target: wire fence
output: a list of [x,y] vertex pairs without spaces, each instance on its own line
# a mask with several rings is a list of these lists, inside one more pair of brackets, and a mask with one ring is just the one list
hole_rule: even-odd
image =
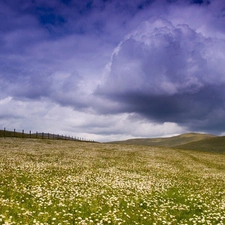
[[50,133],[38,132],[33,132],[30,130],[27,134],[24,129],[20,132],[15,129],[12,131],[8,130],[7,131],[5,127],[3,130],[0,130],[0,137],[7,137],[24,138],[28,138],[45,139],[63,140],[77,141],[90,142],[96,142],[93,140],[91,140],[83,138],[70,136],[57,134]]

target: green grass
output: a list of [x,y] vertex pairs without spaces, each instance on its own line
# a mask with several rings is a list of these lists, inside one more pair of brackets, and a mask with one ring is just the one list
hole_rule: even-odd
[[191,133],[186,133],[188,134],[184,134],[172,137],[162,138],[146,138],[130,139],[128,140],[111,142],[111,143],[122,144],[144,145],[151,146],[171,147],[173,147],[184,144],[190,143],[196,141],[205,140],[209,138],[216,137],[214,136],[209,134]]
[[225,136],[220,136],[222,137],[215,137],[204,140],[197,141],[181,145],[175,146],[178,148],[190,150],[190,149],[194,150],[203,151],[219,153],[225,153]]
[[24,131],[20,132],[15,131],[1,130],[0,131],[0,138],[2,137],[6,138],[6,137],[23,138],[30,138],[45,139],[49,139],[66,140],[81,141],[92,142],[96,142],[94,141],[78,138],[75,138],[68,136],[63,135],[55,134],[40,132],[31,133],[31,131],[28,132],[30,133],[25,133]]
[[29,134],[26,134],[21,132],[17,132],[4,130],[0,130],[0,137],[19,137],[20,138],[25,137],[29,137]]
[[225,224],[225,154],[217,154],[205,152],[143,146],[107,144],[76,142],[57,140],[38,139],[0,138],[0,224],[34,224],[38,225],[57,224],[76,224],[80,225],[89,224],[122,224],[126,225],[141,224],[145,225],[178,224]]

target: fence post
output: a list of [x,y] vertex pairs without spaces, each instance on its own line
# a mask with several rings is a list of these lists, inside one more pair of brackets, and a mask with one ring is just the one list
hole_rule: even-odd
[[22,139],[24,136],[24,130],[22,130]]
[[44,137],[44,132],[42,132],[42,140]]
[[48,134],[48,140],[49,138],[49,132]]
[[31,129],[30,131],[30,139],[31,137]]
[[4,126],[4,137],[6,137],[6,128]]
[[14,128],[14,138],[15,136],[15,132],[16,130]]

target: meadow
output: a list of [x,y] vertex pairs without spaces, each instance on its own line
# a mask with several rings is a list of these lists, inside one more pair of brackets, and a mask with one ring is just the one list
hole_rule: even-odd
[[216,224],[221,225],[225,224],[225,154],[158,147],[129,145],[94,143],[58,140],[19,138],[0,138],[0,224],[46,225],[50,224],[65,225],[70,224],[87,225],[92,224],[100,225],[104,224],[125,225],[159,225],[163,224],[170,225]]

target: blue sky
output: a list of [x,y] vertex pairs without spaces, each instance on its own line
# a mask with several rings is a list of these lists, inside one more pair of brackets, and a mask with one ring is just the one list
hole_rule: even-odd
[[187,132],[201,132],[225,135],[225,2],[221,0],[176,0],[172,1],[160,0],[136,0],[130,1],[108,0],[91,0],[87,1],[69,0],[25,0],[1,0],[0,5],[0,81],[0,127],[5,128],[29,131],[52,132],[102,141],[118,140],[136,137],[148,137],[169,136]]

